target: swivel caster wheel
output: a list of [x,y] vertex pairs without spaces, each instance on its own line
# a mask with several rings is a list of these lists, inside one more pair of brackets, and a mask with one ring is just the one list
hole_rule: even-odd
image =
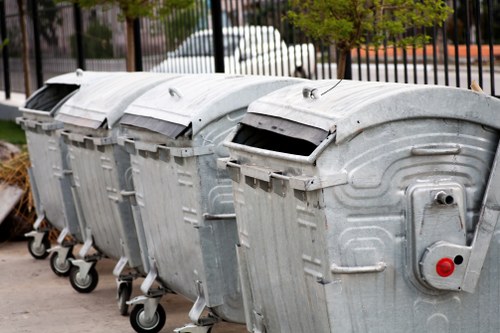
[[96,287],[98,283],[98,274],[94,266],[91,267],[87,275],[82,275],[80,271],[80,267],[76,266],[71,266],[69,277],[71,285],[77,292],[82,293],[89,293],[93,291]]
[[121,284],[118,291],[118,305],[119,311],[122,316],[124,316],[128,315],[128,313],[129,305],[125,302],[129,301],[132,293],[132,284],[131,282],[127,282]]
[[136,304],[132,310],[130,316],[130,321],[131,325],[136,332],[141,333],[158,333],[162,329],[165,324],[166,320],[166,314],[162,306],[159,303],[154,314],[150,320],[146,319],[144,308],[144,304]]
[[61,277],[65,277],[69,276],[71,267],[72,267],[71,263],[69,259],[74,257],[72,253],[70,252],[67,257],[64,261],[59,260],[60,256],[59,252],[53,252],[50,258],[50,266],[52,270],[56,275]]
[[34,237],[29,240],[28,245],[28,249],[33,258],[40,260],[47,258],[47,256],[50,254],[46,251],[50,248],[51,244],[46,233],[43,237],[41,244],[38,247],[35,243],[35,239]]

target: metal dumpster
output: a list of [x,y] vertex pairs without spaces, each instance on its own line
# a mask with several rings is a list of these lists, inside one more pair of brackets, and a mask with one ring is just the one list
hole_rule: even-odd
[[[73,260],[70,275],[70,282],[74,289],[84,293],[90,292],[97,286],[98,276],[94,266],[97,260],[104,256],[119,260],[114,270],[115,275],[119,281],[119,297],[120,313],[126,314],[127,308],[125,303],[128,299],[132,289],[132,279],[143,272],[142,261],[138,240],[141,236],[136,234],[131,203],[129,197],[133,188],[130,175],[130,161],[126,152],[116,142],[118,128],[117,124],[125,109],[134,99],[153,87],[173,77],[172,75],[145,73],[121,73],[82,89],[64,104],[55,119],[65,124],[61,135],[68,146],[70,165],[78,201],[84,218],[81,227],[85,241],[79,253],[83,260]],[[127,264],[133,269],[133,273],[122,273]],[[89,255],[92,246],[99,251],[95,254]]]
[[[165,322],[165,313],[159,302],[166,289],[182,295],[195,302],[189,317],[194,322],[178,330],[180,332],[207,332],[218,319],[242,323],[244,319],[237,269],[235,246],[237,242],[237,232],[232,200],[230,180],[225,172],[217,172],[216,158],[227,156],[227,151],[221,144],[224,138],[241,118],[250,102],[271,91],[301,81],[294,79],[213,75],[180,77],[158,86],[143,95],[130,105],[120,122],[123,134],[118,141],[130,152],[137,203],[140,209],[147,249],[141,249],[150,256],[150,270],[140,289],[146,294],[135,299],[129,304],[136,304],[129,319],[135,331],[159,332]],[[155,279],[161,284],[160,289],[151,289]],[[201,318],[204,308],[209,308],[209,317]]]
[[496,332],[500,331],[500,297],[499,260],[500,172],[499,159],[500,101],[492,97],[454,88],[342,81],[317,81],[305,87],[293,86],[268,95],[252,104],[238,128],[227,139],[230,157],[218,163],[231,174],[240,243],[238,254],[248,331],[255,332]]
[[[37,214],[37,219],[34,225],[34,230],[25,236],[32,237],[28,243],[28,248],[33,257],[37,259],[46,258],[51,251],[50,265],[55,274],[62,276],[69,274],[70,264],[67,257],[73,257],[72,250],[74,242],[62,242],[68,234],[72,235],[76,241],[82,241],[77,214],[72,196],[71,184],[67,170],[67,148],[57,133],[63,125],[53,119],[63,103],[78,90],[80,86],[87,85],[111,74],[108,73],[84,72],[78,69],[77,71],[52,78],[45,82],[44,86],[35,92],[20,109],[22,116],[17,118],[16,122],[22,126],[26,133],[27,141],[31,164],[29,171],[30,181]],[[50,244],[47,230],[40,225],[44,219],[61,232],[59,237],[57,246],[50,248]]]

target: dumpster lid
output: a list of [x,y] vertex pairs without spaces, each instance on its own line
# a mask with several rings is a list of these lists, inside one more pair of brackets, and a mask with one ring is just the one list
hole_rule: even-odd
[[230,112],[247,107],[250,102],[272,91],[291,84],[304,82],[304,80],[289,78],[214,74],[210,75],[188,75],[160,84],[135,100],[127,109],[119,124],[143,128],[157,132],[172,138],[178,137],[186,128],[191,127],[193,136],[203,127]]
[[43,87],[34,92],[26,101],[23,106],[19,108],[21,112],[52,114],[65,100],[81,86],[94,82],[104,77],[112,75],[111,73],[97,72],[85,72],[81,70],[76,70],[78,71],[57,76],[46,81]]
[[135,99],[149,89],[158,84],[164,81],[176,77],[174,75],[154,73],[134,72],[136,73],[120,73],[112,75],[91,85],[84,86],[62,106],[56,118],[56,120],[69,124],[96,129],[101,127],[112,128],[114,124],[118,121],[129,104]]
[[316,143],[321,137],[320,133],[336,133],[336,142],[340,143],[370,127],[389,122],[412,118],[448,118],[472,121],[500,129],[500,100],[490,96],[463,89],[439,86],[370,82],[326,80],[322,81],[313,81],[284,88],[263,97],[251,104],[247,113],[243,119],[242,124],[277,133],[283,128],[282,121],[308,127],[311,133],[300,131],[288,131],[287,136],[308,140]]

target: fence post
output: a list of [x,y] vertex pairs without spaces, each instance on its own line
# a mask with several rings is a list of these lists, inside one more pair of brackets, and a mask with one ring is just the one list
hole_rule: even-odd
[[216,73],[224,73],[224,59],[223,38],[222,23],[222,19],[221,0],[213,0],[209,2],[211,6],[212,24],[213,38],[215,70]]
[[350,80],[352,80],[352,58],[351,53],[350,51],[347,55],[346,59],[345,68],[344,78]]
[[133,25],[134,37],[134,42],[135,64],[135,70],[138,71],[143,71],[142,53],[141,36],[140,19],[136,18],[134,21]]
[[35,62],[35,69],[36,73],[37,87],[39,88],[43,86],[43,73],[42,60],[40,40],[40,33],[37,32],[40,31],[39,18],[38,5],[36,0],[30,0],[31,4],[32,16],[32,20],[34,32],[34,40]]
[[[9,48],[7,44],[5,44],[1,52],[2,54],[3,65],[4,79],[5,99],[10,99],[11,95],[11,84],[10,75],[9,52]],[[6,20],[5,7],[5,0],[0,0],[0,28],[2,44],[7,38]]]
[[85,61],[83,41],[83,35],[82,20],[81,9],[79,5],[75,3],[73,6],[74,12],[75,33],[76,39],[76,50],[77,64],[77,68],[85,70],[86,66],[85,65]]

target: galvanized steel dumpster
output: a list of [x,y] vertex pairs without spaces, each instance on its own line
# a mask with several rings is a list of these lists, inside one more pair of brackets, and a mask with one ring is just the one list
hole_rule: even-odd
[[[78,241],[82,241],[77,212],[73,201],[71,183],[67,163],[67,148],[57,133],[63,124],[53,119],[63,103],[82,86],[89,84],[111,74],[107,73],[84,72],[78,69],[76,72],[66,74],[49,79],[44,86],[34,93],[20,109],[23,117],[18,117],[15,121],[25,129],[31,165],[29,170],[30,181],[37,214],[37,219],[34,225],[34,230],[25,236],[31,237],[27,247],[34,258],[41,259],[47,257],[49,252],[53,252],[50,259],[51,269],[58,275],[64,276],[69,274],[70,262],[66,259],[73,256],[72,251],[73,242],[62,242],[69,233]],[[50,248],[47,230],[43,230],[40,226],[44,219],[61,232],[59,237],[57,246]]]
[[[227,151],[222,145],[223,140],[244,114],[249,103],[267,93],[290,84],[302,82],[296,79],[213,75],[180,77],[158,86],[143,95],[130,105],[120,122],[124,134],[118,141],[130,151],[136,197],[141,212],[142,222],[146,236],[147,251],[151,261],[149,273],[140,289],[146,294],[130,302],[135,305],[130,317],[131,323],[135,330],[153,332],[160,331],[165,321],[165,312],[158,303],[165,290],[170,290],[182,295],[195,302],[189,316],[193,323],[181,328],[178,332],[207,332],[218,319],[242,323],[244,319],[237,269],[235,245],[238,240],[231,191],[231,183],[226,173],[217,171],[217,158],[227,156]],[[151,288],[155,279],[163,286],[160,290]],[[210,317],[201,318],[204,308],[209,308]]]
[[[121,73],[88,87],[83,88],[64,104],[55,119],[64,123],[64,129],[61,134],[68,146],[72,172],[78,200],[84,217],[84,225],[80,226],[84,234],[85,242],[80,252],[84,260],[72,260],[73,266],[70,273],[70,281],[74,289],[80,292],[91,292],[96,286],[98,278],[94,265],[102,255],[119,260],[113,272],[119,280],[120,313],[124,314],[128,311],[125,302],[131,293],[132,279],[143,272],[141,254],[138,242],[140,238],[135,229],[131,204],[129,197],[133,188],[130,176],[130,161],[126,152],[116,142],[118,128],[117,124],[125,109],[134,99],[153,87],[173,77],[172,75],[145,73]],[[130,274],[121,274],[127,264],[137,272]],[[92,246],[100,252],[95,255],[88,255]]]
[[237,130],[227,139],[231,157],[220,162],[232,176],[240,243],[238,253],[248,330],[252,332],[384,332],[500,332],[499,230],[500,196],[499,152],[500,101],[492,97],[454,88],[342,81],[309,82],[307,87],[292,86],[268,95],[252,104]]

